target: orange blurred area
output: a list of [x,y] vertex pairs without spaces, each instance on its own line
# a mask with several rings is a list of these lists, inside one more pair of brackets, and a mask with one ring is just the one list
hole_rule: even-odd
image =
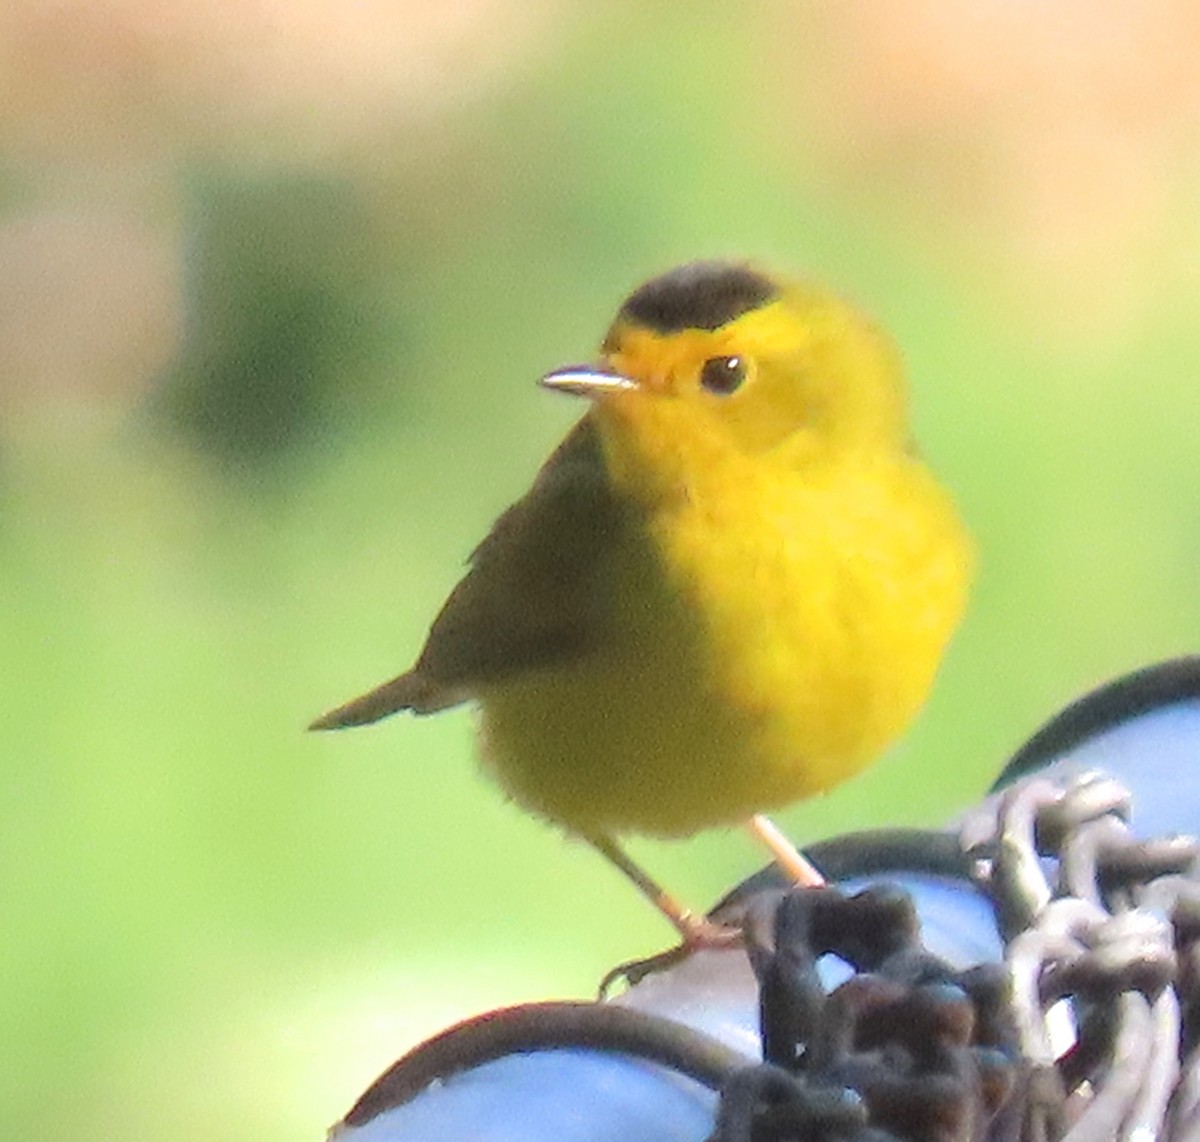
[[1195,158],[1200,129],[1200,80],[1192,62],[1200,34],[1200,12],[1182,0],[1159,0],[1136,6],[1117,3],[954,3],[943,0],[908,0],[883,7],[780,5],[776,10],[793,33],[778,40],[792,63],[796,41],[822,43],[803,67],[787,69],[786,98],[815,130],[802,130],[792,149],[823,168],[861,203],[917,228],[956,261],[972,250],[975,273],[989,277],[1005,302],[1058,338],[1110,341],[1134,335],[1166,280],[1190,273],[1198,250],[1194,228],[1180,249],[1179,218],[1196,179]]
[[348,147],[367,146],[408,118],[440,114],[500,82],[548,31],[556,11],[550,0],[518,5],[504,0],[475,0],[339,3],[328,0],[224,0],[204,5],[173,4],[166,0],[100,0],[96,2],[17,0],[0,12],[0,132],[11,151],[39,160],[155,158],[184,155],[198,147],[247,162],[313,160]]

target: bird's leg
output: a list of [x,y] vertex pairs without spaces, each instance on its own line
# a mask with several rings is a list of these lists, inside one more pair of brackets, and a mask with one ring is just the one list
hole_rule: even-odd
[[823,887],[826,883],[825,878],[795,847],[770,819],[762,814],[756,814],[743,823],[746,830],[770,851],[775,863],[791,880],[795,885],[802,887]]
[[589,835],[583,838],[613,864],[639,891],[679,932],[685,949],[692,950],[708,947],[727,947],[740,942],[741,930],[716,924],[686,908],[652,879],[628,856],[611,837],[601,834]]

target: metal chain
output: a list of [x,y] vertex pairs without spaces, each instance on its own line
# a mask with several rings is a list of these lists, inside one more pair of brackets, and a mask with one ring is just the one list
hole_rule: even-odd
[[[745,1068],[724,1089],[711,1142],[964,1142],[1012,1137],[1009,1107],[1017,1072],[1018,1044],[1008,1013],[1008,996],[1003,967],[991,963],[959,972],[923,948],[913,899],[898,888],[879,885],[850,896],[833,887],[759,893],[747,900],[742,920],[747,952],[759,982],[763,1065]],[[832,955],[855,973],[829,992],[820,972],[821,962]]]
[[1057,780],[1038,775],[1017,783],[964,823],[962,834],[978,881],[994,900],[1006,950],[1014,1023],[1027,1072],[1023,1139],[1074,1142],[1200,1142],[1200,955],[1200,885],[1197,841],[1183,837],[1138,841],[1129,828],[1131,797],[1122,784],[1093,771]]
[[[764,1066],[741,1073],[723,1096],[715,1142],[871,1139],[1016,1142],[1200,1142],[1200,847],[1191,837],[1139,841],[1129,829],[1131,795],[1120,783],[1096,772],[1060,778],[1036,774],[1014,785],[964,822],[959,837],[971,877],[992,899],[1006,950],[1003,963],[957,973],[922,949],[911,903],[903,893],[878,887],[850,898],[832,889],[757,896],[746,905],[747,949],[759,980]],[[817,960],[830,953],[846,961],[857,973],[827,995],[816,972]]]
[[[603,1004],[541,1004],[488,1014],[431,1039],[384,1074],[348,1115],[344,1125],[360,1125],[446,1078],[504,1054],[577,1045],[650,1059],[720,1090],[714,1142],[1200,1142],[1200,845],[1191,837],[1140,841],[1130,831],[1131,796],[1121,784],[1098,773],[1053,778],[1043,773],[1021,780],[963,821],[956,844],[951,834],[848,837],[845,849],[889,858],[880,868],[969,877],[992,899],[1005,948],[1004,962],[959,971],[923,948],[914,902],[903,890],[881,884],[850,896],[835,888],[751,891],[728,900],[719,918],[742,925],[747,954],[758,979],[763,1062],[758,1065],[678,1023]],[[832,956],[852,973],[830,992],[820,968]]]

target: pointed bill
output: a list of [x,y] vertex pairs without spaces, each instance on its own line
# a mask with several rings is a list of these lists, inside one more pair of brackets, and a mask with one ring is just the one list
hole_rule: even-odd
[[594,399],[612,393],[635,390],[639,387],[633,380],[589,365],[575,365],[554,370],[541,378],[541,385],[551,390]]

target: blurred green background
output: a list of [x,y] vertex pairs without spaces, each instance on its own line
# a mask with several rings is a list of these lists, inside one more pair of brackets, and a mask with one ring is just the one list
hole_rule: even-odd
[[[301,732],[313,714],[406,666],[467,552],[579,412],[533,384],[545,368],[589,357],[616,303],[644,277],[695,256],[748,255],[829,281],[888,325],[907,355],[921,447],[958,496],[984,555],[973,607],[920,723],[876,770],[781,819],[802,839],[886,823],[935,824],[978,797],[1009,752],[1060,705],[1108,676],[1196,646],[1200,636],[1200,274],[1200,76],[1193,67],[1200,17],[1187,3],[900,1],[887,6],[480,0],[176,4],[160,0],[14,0],[0,11],[0,620],[4,634],[0,859],[0,1134],[34,1138],[315,1139],[382,1068],[423,1035],[483,1007],[525,998],[589,994],[607,966],[663,946],[670,933],[597,858],[511,808],[475,771],[468,713],[313,739]],[[686,899],[705,904],[762,862],[738,833],[635,846],[633,851]]]

